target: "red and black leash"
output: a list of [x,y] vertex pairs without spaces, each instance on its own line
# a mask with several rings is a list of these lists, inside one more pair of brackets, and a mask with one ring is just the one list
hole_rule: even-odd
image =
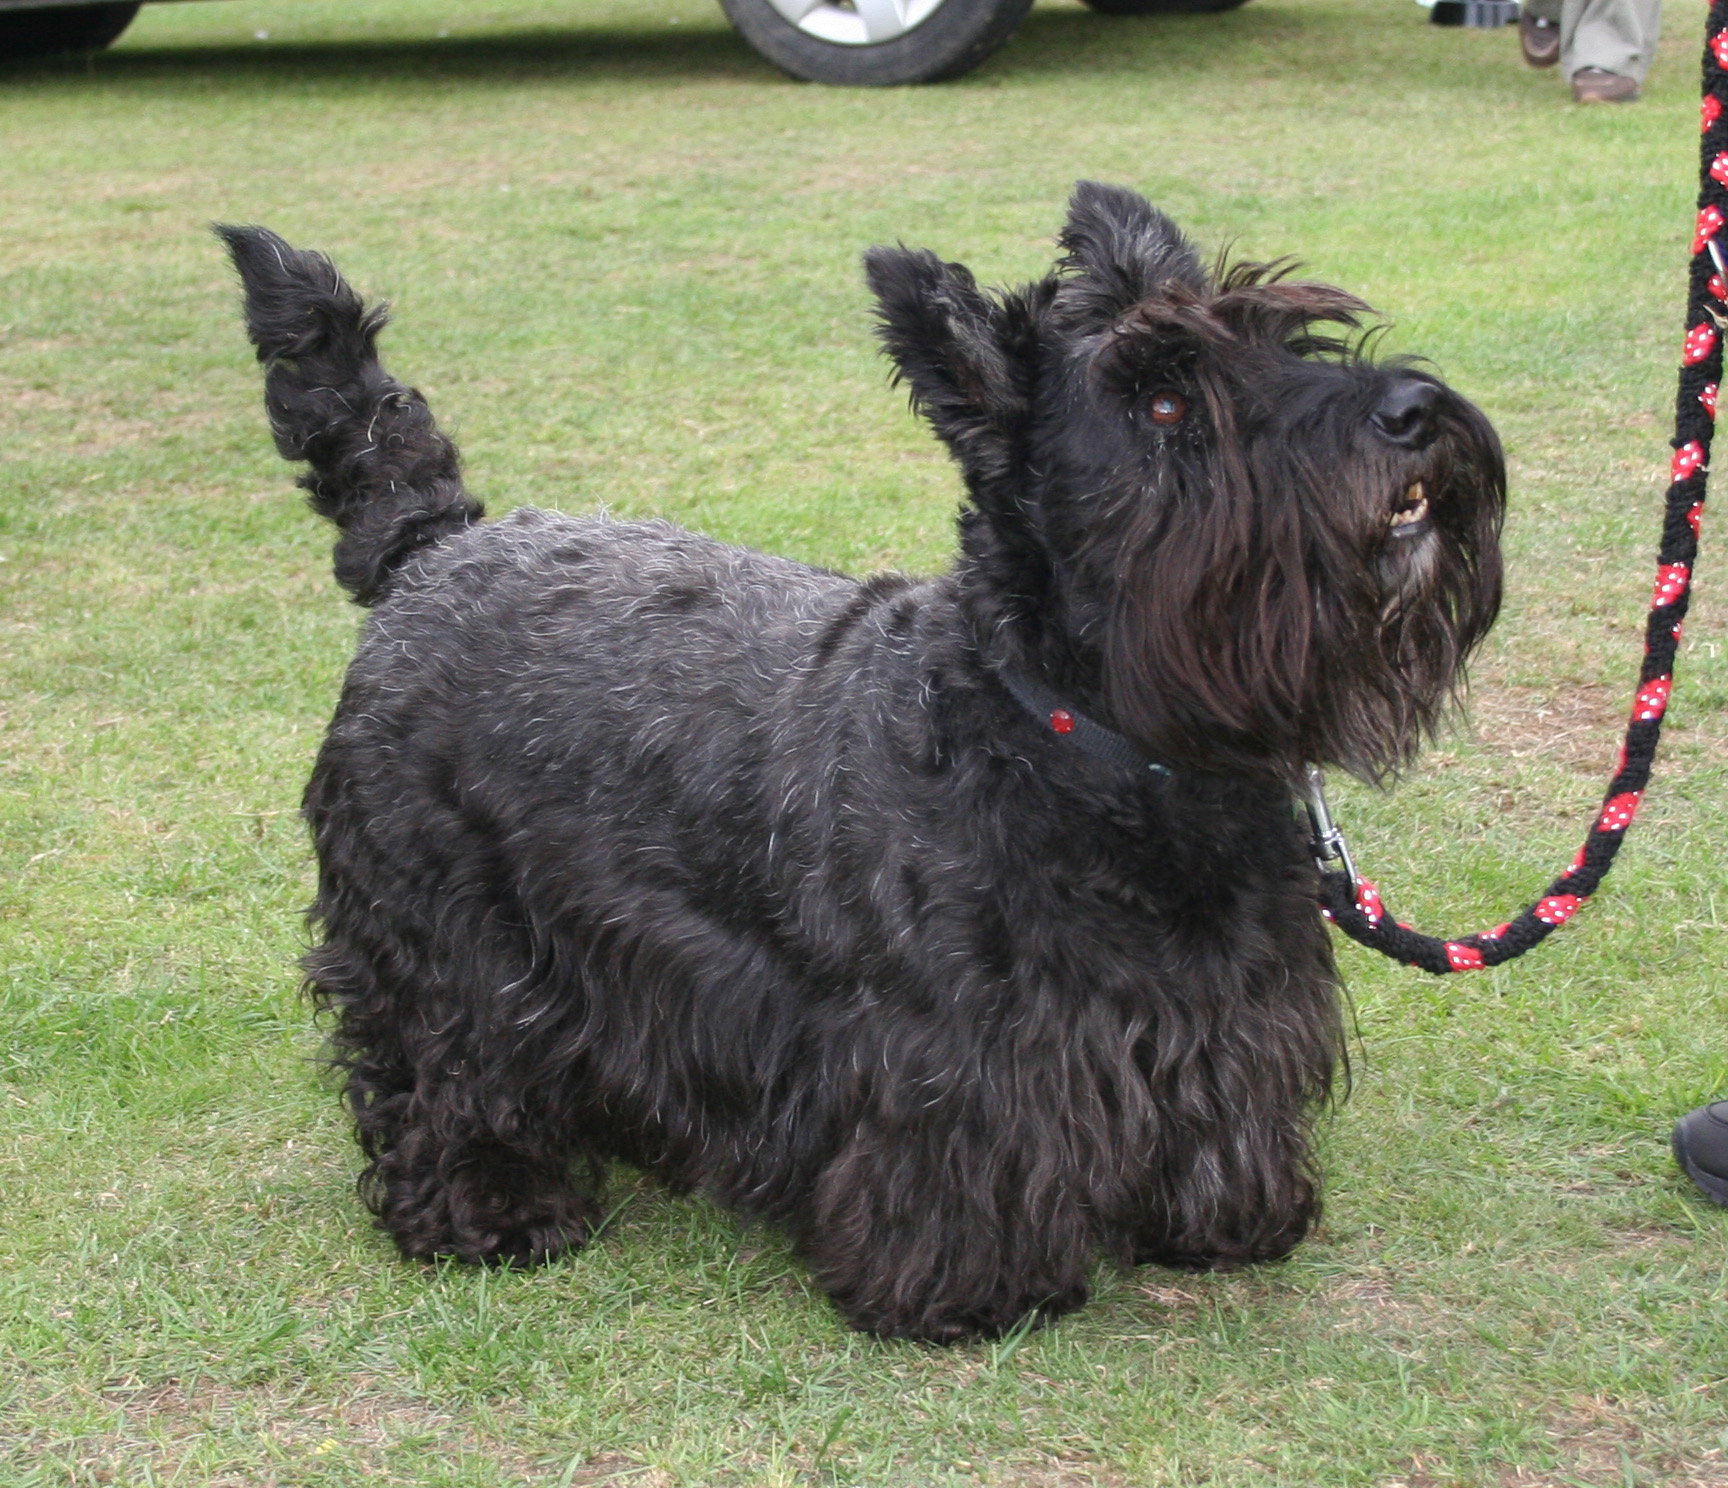
[[1679,379],[1672,469],[1641,671],[1621,754],[1601,808],[1572,864],[1514,919],[1493,929],[1447,940],[1423,934],[1395,921],[1372,883],[1356,875],[1327,816],[1317,780],[1309,803],[1322,867],[1322,912],[1355,940],[1391,958],[1436,974],[1478,969],[1509,961],[1534,947],[1577,913],[1608,873],[1647,787],[1673,680],[1675,660],[1687,607],[1704,501],[1728,313],[1728,269],[1719,239],[1728,220],[1728,0],[1714,0],[1707,24],[1703,63],[1701,182]]

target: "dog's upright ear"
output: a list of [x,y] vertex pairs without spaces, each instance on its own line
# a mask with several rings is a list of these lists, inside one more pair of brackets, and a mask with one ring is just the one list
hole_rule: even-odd
[[1101,325],[1132,306],[1175,285],[1198,295],[1207,289],[1207,275],[1194,248],[1173,221],[1137,193],[1124,188],[1082,180],[1072,194],[1067,221],[1057,240],[1064,252],[1059,267],[1067,276],[1060,299],[1065,313],[1080,322]]
[[998,298],[980,290],[969,270],[922,249],[875,247],[864,255],[866,278],[878,301],[878,335],[896,367],[896,381],[907,384],[914,409],[926,417],[960,464],[975,495],[1009,470],[1015,447],[1015,434],[1027,416],[1031,377],[1032,314],[1025,295]]

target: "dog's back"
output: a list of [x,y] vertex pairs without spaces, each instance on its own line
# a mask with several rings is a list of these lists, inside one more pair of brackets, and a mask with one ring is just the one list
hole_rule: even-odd
[[[662,935],[688,952],[653,978],[700,986],[733,973],[730,952],[705,935],[691,907],[724,904],[748,918],[770,914],[783,897],[769,880],[772,777],[789,755],[811,766],[840,721],[814,704],[823,658],[858,615],[858,583],[792,562],[713,542],[658,522],[620,522],[525,509],[421,548],[403,563],[367,623],[305,799],[323,871],[316,915],[330,924],[434,907],[433,942],[430,959],[420,956],[401,993],[434,1026],[443,962],[461,963],[481,939],[488,964],[521,966],[488,1008],[478,1010],[460,973],[448,1018],[526,1018],[544,970],[530,926],[579,926],[593,959],[581,977],[625,990],[640,983],[624,963],[668,952],[631,942]],[[530,1048],[568,1055],[546,1020],[536,1018]],[[644,1059],[628,1060],[644,1088],[678,1079]],[[576,1005],[563,993],[561,1036],[588,1045],[607,1040],[567,1025]],[[654,1017],[653,1011],[594,1006],[585,1017]],[[684,915],[683,928],[656,925],[662,907]],[[327,997],[329,984],[314,953],[314,982]]]

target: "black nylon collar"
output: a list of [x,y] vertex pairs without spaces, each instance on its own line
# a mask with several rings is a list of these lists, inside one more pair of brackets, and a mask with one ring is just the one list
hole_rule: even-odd
[[1092,719],[1038,683],[1002,665],[996,673],[1017,702],[1058,740],[1103,761],[1128,769],[1144,769],[1160,775],[1171,775],[1171,768],[1153,760],[1126,738]]

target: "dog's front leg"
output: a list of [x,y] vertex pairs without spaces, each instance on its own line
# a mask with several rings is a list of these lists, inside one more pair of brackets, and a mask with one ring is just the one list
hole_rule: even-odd
[[1032,1312],[1051,1319],[1085,1304],[1091,1243],[1079,1205],[1061,1193],[1029,1193],[1026,1153],[1012,1151],[996,1133],[963,1121],[907,1127],[862,1122],[820,1176],[801,1233],[801,1248],[826,1291],[852,1326],[875,1335],[946,1343],[969,1337],[998,1337]]
[[1129,1256],[1135,1264],[1157,1264],[1181,1270],[1210,1270],[1281,1259],[1301,1241],[1320,1214],[1320,1195],[1310,1143],[1311,1113],[1296,1093],[1284,1104],[1268,1099],[1265,1087],[1251,1091],[1225,1089],[1214,1093],[1225,1113],[1207,1124],[1192,1117],[1185,1123],[1166,1122],[1155,1149],[1150,1188],[1129,1231]]

